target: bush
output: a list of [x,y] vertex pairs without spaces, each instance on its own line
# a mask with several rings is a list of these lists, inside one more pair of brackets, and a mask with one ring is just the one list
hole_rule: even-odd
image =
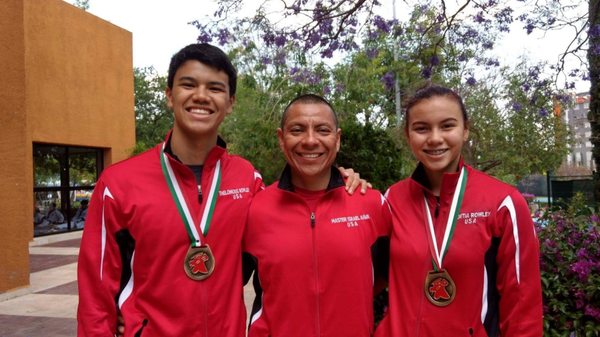
[[537,224],[537,229],[540,242],[541,275],[544,300],[544,336],[600,336],[600,235],[599,228],[600,218],[592,210],[585,206],[584,197],[580,194],[575,196],[566,209],[561,208],[552,210],[539,217]]

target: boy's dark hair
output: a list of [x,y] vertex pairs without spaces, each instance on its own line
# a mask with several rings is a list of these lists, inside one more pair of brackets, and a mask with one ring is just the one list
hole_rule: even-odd
[[459,104],[465,124],[467,124],[468,120],[468,115],[464,104],[461,96],[451,89],[440,85],[434,84],[427,84],[427,85],[419,89],[410,97],[405,106],[405,126],[408,127],[408,120],[410,109],[420,102],[427,99],[440,96],[447,97],[455,101]]
[[195,60],[214,69],[225,72],[228,76],[228,80],[230,97],[234,96],[236,91],[237,77],[237,71],[225,53],[217,47],[206,43],[194,43],[183,48],[171,57],[167,81],[168,88],[172,89],[176,71],[188,60]]
[[281,120],[280,126],[283,130],[285,122],[287,118],[288,112],[291,106],[297,103],[300,104],[322,104],[327,105],[330,109],[332,113],[336,129],[340,127],[339,126],[337,115],[332,105],[324,98],[318,95],[314,94],[302,94],[295,97],[286,107],[282,115]]

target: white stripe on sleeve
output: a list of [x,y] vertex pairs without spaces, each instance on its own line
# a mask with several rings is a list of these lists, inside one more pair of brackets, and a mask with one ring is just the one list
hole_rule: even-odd
[[105,186],[103,193],[102,215],[101,238],[101,250],[100,273],[100,280],[104,279],[103,278],[103,263],[105,254],[106,246],[106,237],[107,235],[105,219],[105,201],[106,197],[108,197],[114,200],[114,198],[111,193],[107,186],[106,188]]
[[509,212],[512,224],[513,233],[513,237],[515,242],[515,269],[517,281],[520,285],[520,244],[519,239],[518,226],[516,216],[516,210],[512,198],[509,196],[507,196],[502,203],[498,209],[498,212],[502,207],[506,207]]

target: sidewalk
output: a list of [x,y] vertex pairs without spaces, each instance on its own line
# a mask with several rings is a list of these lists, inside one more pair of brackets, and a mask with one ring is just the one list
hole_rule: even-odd
[[76,273],[81,231],[35,238],[30,244],[30,282],[29,293],[10,299],[3,299],[12,294],[3,294],[0,303],[0,323],[2,337],[71,337],[76,336],[76,323],[77,291]]
[[[76,278],[77,260],[82,231],[47,236],[36,238],[30,244],[30,286],[28,290],[14,293],[0,294],[0,336],[5,337],[73,337],[77,335],[76,311],[78,299],[78,291]],[[249,285],[243,290],[248,313],[250,310],[254,294]]]

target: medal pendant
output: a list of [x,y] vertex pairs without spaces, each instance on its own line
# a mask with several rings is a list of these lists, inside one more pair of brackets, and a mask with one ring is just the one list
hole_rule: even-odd
[[194,280],[200,281],[209,277],[214,270],[215,264],[215,260],[212,251],[208,245],[204,245],[199,247],[191,247],[189,248],[184,261],[184,270],[188,277]]
[[451,277],[445,269],[441,269],[438,271],[429,271],[425,281],[425,294],[428,300],[434,305],[442,307],[449,305],[454,300],[456,292],[456,287]]

